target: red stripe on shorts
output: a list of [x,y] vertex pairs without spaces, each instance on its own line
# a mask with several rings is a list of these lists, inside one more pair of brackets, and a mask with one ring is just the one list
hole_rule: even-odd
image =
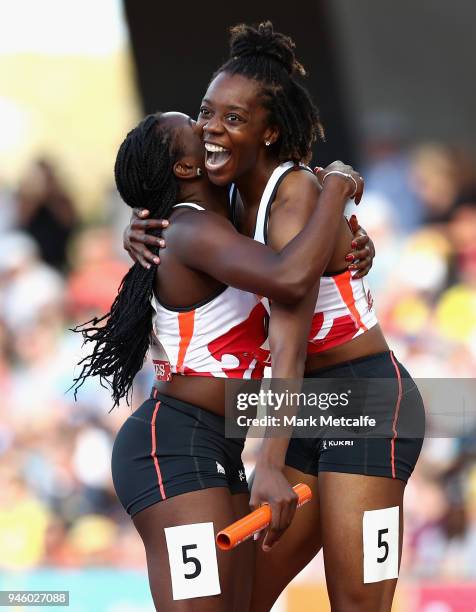
[[157,401],[154,410],[151,422],[151,427],[152,445],[151,456],[153,459],[157,475],[160,490],[162,499],[165,500],[166,498],[165,492],[163,484],[161,472],[158,460],[156,454],[156,433],[155,428],[156,416],[160,405],[160,401]]
[[397,374],[398,388],[398,393],[397,400],[394,412],[394,417],[392,425],[393,435],[391,442],[391,456],[392,474],[392,478],[396,478],[395,467],[395,441],[397,437],[397,431],[396,426],[399,413],[401,400],[402,396],[402,385],[400,372],[391,350],[390,356],[394,366]]

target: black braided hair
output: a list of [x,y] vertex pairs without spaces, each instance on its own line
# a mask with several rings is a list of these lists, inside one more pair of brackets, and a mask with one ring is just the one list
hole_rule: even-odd
[[319,119],[319,113],[308,92],[296,79],[300,76],[305,76],[306,71],[296,58],[294,53],[295,43],[283,33],[274,32],[271,21],[261,22],[257,28],[243,23],[230,28],[230,59],[215,72],[214,77],[223,72],[232,75],[238,74],[254,80],[260,84],[264,107],[268,110],[270,123],[280,129],[280,136],[275,146],[280,160],[307,161],[310,157],[312,144],[319,137],[324,141],[324,131]]
[[[92,353],[81,360],[82,370],[79,376],[74,379],[75,395],[88,376],[99,376],[102,387],[107,386],[111,389],[115,407],[124,396],[128,402],[134,378],[142,366],[149,346],[152,321],[151,299],[156,266],[145,269],[136,261],[122,280],[116,297],[109,312],[100,318],[96,317],[72,330],[83,334],[84,343],[93,342],[94,346]],[[114,169],[116,185],[121,197],[128,206],[149,209],[151,218],[167,218],[178,198],[179,188],[172,167],[182,153],[173,134],[160,127],[161,112],[145,117],[127,136],[119,148]],[[151,250],[157,254],[157,246]]]

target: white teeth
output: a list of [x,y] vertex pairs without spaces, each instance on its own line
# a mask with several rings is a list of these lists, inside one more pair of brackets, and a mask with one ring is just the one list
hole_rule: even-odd
[[205,143],[205,149],[209,152],[227,152],[227,149],[224,148],[218,145],[217,145],[210,143]]

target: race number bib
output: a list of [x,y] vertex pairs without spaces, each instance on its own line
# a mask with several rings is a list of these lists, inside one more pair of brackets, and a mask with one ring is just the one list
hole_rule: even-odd
[[208,522],[172,527],[164,529],[167,545],[172,585],[173,599],[177,600],[221,594],[218,570],[213,523]]
[[364,583],[370,583],[377,582],[398,577],[399,537],[399,506],[364,512],[363,521],[363,539]]

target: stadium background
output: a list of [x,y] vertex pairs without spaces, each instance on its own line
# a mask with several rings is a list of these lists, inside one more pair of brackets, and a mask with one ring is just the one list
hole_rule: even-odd
[[[476,377],[476,272],[475,55],[471,45],[476,6],[467,0],[451,5],[440,0],[410,2],[336,0],[310,3],[305,9],[244,1],[235,10],[214,1],[189,7],[110,0],[74,2],[70,0],[17,0],[0,8],[0,589],[70,589],[73,612],[144,612],[152,609],[142,543],[115,497],[109,467],[112,439],[131,408],[124,405],[111,413],[108,393],[93,382],[83,387],[77,403],[66,393],[80,350],[80,341],[68,328],[106,310],[129,263],[121,250],[121,234],[129,216],[113,188],[112,167],[118,144],[146,109],[196,111],[209,76],[226,54],[226,27],[238,21],[271,17],[279,28],[293,36],[310,74],[309,85],[320,104],[329,142],[316,151],[315,161],[326,163],[337,157],[353,162],[366,177],[366,193],[357,214],[375,241],[377,252],[372,281],[379,317],[396,353],[415,377],[470,378]],[[428,439],[406,494],[406,537],[395,610],[402,612],[474,612],[476,608],[476,443],[471,431],[463,438]],[[280,611],[328,610],[321,555],[304,570],[275,607]],[[151,382],[147,367],[138,378],[133,401],[137,406]],[[253,444],[246,449],[247,465],[253,464]]]

